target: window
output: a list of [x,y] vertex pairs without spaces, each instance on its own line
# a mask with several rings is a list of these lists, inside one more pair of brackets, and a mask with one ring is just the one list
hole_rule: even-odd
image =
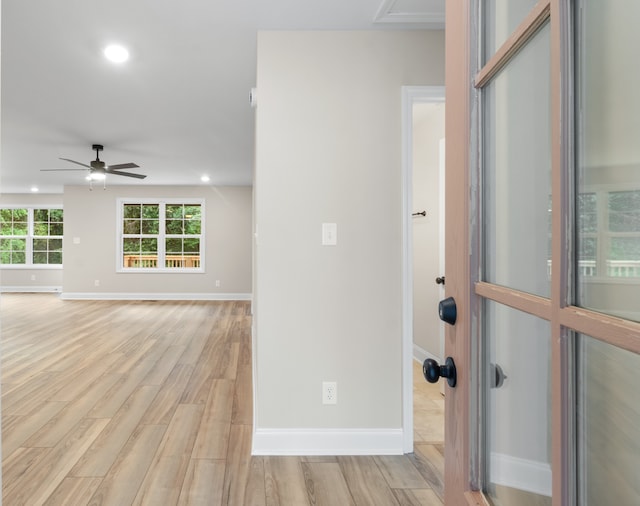
[[159,200],[147,200],[143,201],[119,200],[119,256],[118,265],[120,271],[183,272],[201,272],[205,269],[202,260],[204,240],[203,227],[204,202],[200,200],[190,201]]
[[0,264],[4,267],[13,266],[28,267],[41,266],[48,267],[62,265],[63,244],[63,210],[59,208],[40,207],[36,208],[26,207],[0,208]]
[[608,249],[606,254],[607,270],[607,275],[613,277],[640,277],[640,191],[616,191],[608,193]]
[[619,191],[596,190],[578,194],[577,226],[578,230],[578,258],[580,275],[585,277],[640,278],[640,190]]
[[581,276],[598,276],[597,268],[598,222],[597,195],[593,192],[578,194],[577,204],[578,208],[578,228],[579,232],[578,251],[578,266]]

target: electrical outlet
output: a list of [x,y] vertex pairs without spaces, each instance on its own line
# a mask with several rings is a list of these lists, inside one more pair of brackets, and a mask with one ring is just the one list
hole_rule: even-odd
[[215,282],[215,286],[218,287],[222,286],[221,285],[220,280],[216,280]]
[[337,382],[322,382],[322,389],[323,395],[322,399],[324,404],[337,404]]
[[97,280],[97,278],[94,282],[94,286],[97,287],[101,286],[100,285],[100,280]]

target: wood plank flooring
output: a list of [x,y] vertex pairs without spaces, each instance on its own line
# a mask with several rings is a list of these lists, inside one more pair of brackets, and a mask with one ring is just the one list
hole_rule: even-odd
[[250,456],[252,427],[250,307],[248,302],[156,301],[64,301],[51,294],[1,294],[0,303],[2,342],[2,404],[3,502],[6,506],[35,505],[208,505],[294,506],[315,505],[441,505],[443,496],[443,451],[440,427],[420,427],[418,409],[437,417],[439,396],[417,402],[415,453],[404,456],[316,457],[254,457]]

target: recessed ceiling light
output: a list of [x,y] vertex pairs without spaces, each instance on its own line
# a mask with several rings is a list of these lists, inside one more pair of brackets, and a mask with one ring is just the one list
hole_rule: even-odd
[[35,192],[34,193],[39,191],[40,190],[36,187],[34,186],[30,188],[31,192]]
[[107,59],[115,63],[122,63],[128,60],[129,56],[128,50],[122,46],[118,45],[108,45],[104,50],[104,54]]
[[210,177],[208,175],[204,175],[201,177],[201,181],[204,182],[208,182],[210,181]]

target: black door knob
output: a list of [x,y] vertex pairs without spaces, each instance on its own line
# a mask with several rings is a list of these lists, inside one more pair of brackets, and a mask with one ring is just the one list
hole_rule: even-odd
[[437,277],[435,280],[436,284],[440,284],[445,285],[445,276],[440,276],[442,277]]
[[431,383],[436,383],[440,377],[446,378],[449,385],[452,388],[456,386],[457,376],[456,369],[454,361],[451,357],[447,357],[445,364],[446,365],[440,366],[436,360],[429,358],[424,361],[423,366],[423,374],[426,380]]

